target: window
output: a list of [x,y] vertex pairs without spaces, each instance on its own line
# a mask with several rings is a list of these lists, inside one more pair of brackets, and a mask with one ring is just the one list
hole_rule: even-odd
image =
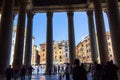
[[42,51],[45,51],[45,49],[42,49]]
[[89,52],[87,49],[87,54]]
[[68,57],[67,53],[66,52],[66,57]]
[[45,60],[43,57],[43,62]]
[[62,59],[62,56],[59,56],[60,59]]
[[61,60],[60,61],[61,63]]
[[55,60],[57,57],[58,56],[55,56]]
[[82,43],[82,48],[84,46]]
[[68,51],[66,48],[65,51]]

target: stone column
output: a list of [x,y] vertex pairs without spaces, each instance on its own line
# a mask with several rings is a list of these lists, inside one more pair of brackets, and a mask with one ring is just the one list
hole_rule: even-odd
[[9,64],[10,58],[10,52],[11,48],[12,36],[13,24],[13,20],[14,6],[14,0],[8,0],[10,1],[6,0],[3,0],[2,13],[1,19],[0,30],[0,80],[3,80],[4,74],[5,71]]
[[23,60],[23,54],[24,42],[24,38],[25,24],[25,19],[26,15],[25,17],[26,13],[26,2],[22,1],[18,2],[20,3],[19,13],[18,20],[17,28],[16,39],[15,46],[14,57],[13,64],[13,68],[16,68],[20,70],[22,66]]
[[100,0],[93,0],[93,3],[95,11],[96,27],[97,31],[98,43],[99,48],[100,60],[101,62],[105,62],[109,60],[108,55],[108,47],[107,43],[106,34],[104,22],[102,11],[101,4]]
[[88,21],[89,26],[89,30],[90,42],[91,52],[92,62],[98,61],[98,54],[97,47],[96,36],[94,24],[93,13],[92,9],[91,11],[87,11]]
[[107,11],[108,15],[108,17],[109,21],[108,19],[109,23],[111,36],[112,43],[114,56],[115,60],[115,62],[120,68],[120,17],[118,4],[118,0],[106,0],[107,2],[108,13]]
[[53,64],[53,43],[52,45],[53,41],[53,29],[52,25],[53,27],[52,20],[53,16],[53,12],[47,12],[47,33],[46,46],[46,74],[48,74],[50,72],[51,75]]
[[72,65],[74,61],[74,60],[76,57],[75,46],[75,42],[74,29],[74,24],[73,17],[74,13],[72,11],[68,11],[70,12],[67,12],[68,20],[68,30],[69,44],[69,50],[70,64]]
[[32,12],[28,12],[27,15],[28,21],[27,22],[27,26],[26,39],[25,51],[24,64],[26,66],[30,66],[31,65],[31,61],[32,49],[32,35],[33,23],[33,19],[34,13]]

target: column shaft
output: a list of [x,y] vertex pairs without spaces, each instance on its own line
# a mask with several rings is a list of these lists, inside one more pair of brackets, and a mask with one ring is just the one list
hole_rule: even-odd
[[70,64],[74,64],[73,63],[76,57],[75,46],[75,42],[74,29],[74,24],[73,17],[74,13],[70,11],[68,13],[67,11],[68,21],[68,30],[69,44],[69,54],[70,60]]
[[51,12],[47,12],[47,33],[46,46],[47,44],[46,49],[46,74],[48,74],[50,72],[51,75],[53,63],[53,43],[52,45],[53,37],[53,30],[52,25],[53,27],[52,22],[53,13]]
[[90,44],[91,48],[91,52],[92,62],[99,61],[97,60],[98,58],[97,46],[96,37],[95,30],[93,16],[93,11],[88,11],[87,13],[88,17],[89,31],[90,38],[90,42],[91,46]]
[[120,68],[120,53],[119,55],[120,51],[120,17],[119,13],[118,0],[107,0],[107,4],[108,12],[107,11],[108,15],[109,22],[111,37],[112,43],[114,56],[115,60],[115,62]]
[[96,26],[97,31],[98,43],[99,48],[100,60],[101,62],[105,62],[109,60],[108,55],[108,49],[106,35],[105,27],[103,17],[102,11],[101,4],[100,0],[93,0],[93,1],[95,12]]
[[28,20],[27,23],[27,27],[26,40],[25,51],[24,64],[26,66],[30,66],[31,65],[31,61],[32,49],[32,35],[33,21],[33,15],[35,15],[31,12],[28,12],[27,15]]
[[16,39],[15,48],[14,55],[13,68],[16,68],[20,70],[22,66],[23,58],[23,54],[24,42],[24,38],[25,24],[25,11],[26,3],[21,1],[20,2],[20,6],[19,10],[18,23],[17,28]]
[[4,73],[9,64],[10,58],[10,53],[11,47],[12,37],[13,23],[13,19],[14,5],[14,0],[11,0],[7,1],[9,0],[4,0],[3,2],[2,13],[0,27],[0,80],[2,80],[1,77],[1,75],[4,75]]

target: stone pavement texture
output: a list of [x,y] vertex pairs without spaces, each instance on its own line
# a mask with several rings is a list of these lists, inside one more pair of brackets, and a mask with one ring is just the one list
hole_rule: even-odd
[[[37,74],[36,73],[32,75],[31,80],[60,80],[59,75],[59,74],[48,76],[50,75]],[[92,80],[91,76],[88,75],[88,80]],[[25,80],[30,80],[27,75],[25,78]],[[64,75],[64,78],[63,76],[61,80],[66,80],[65,77]],[[73,80],[71,76],[70,80]],[[21,78],[16,79],[19,80],[21,80]],[[12,78],[12,80],[13,80],[13,79]]]
[[[40,69],[39,75],[38,73],[37,75],[37,70],[35,66],[34,69],[35,69],[33,73],[32,78],[31,80],[60,80],[59,75],[59,74],[48,76],[50,75],[42,75],[45,73],[45,69],[44,68]],[[88,76],[88,80],[92,80],[92,78],[89,74]],[[65,75],[63,78],[62,76],[62,80],[66,80],[66,79]],[[70,80],[74,80],[72,78],[72,75],[70,79]]]
[[[61,74],[52,75],[50,76],[48,75],[44,75],[45,71],[45,69],[43,68],[39,70],[39,74],[37,74],[37,70],[35,66],[34,69],[35,69],[32,75],[31,80],[60,80],[59,75]],[[89,74],[88,76],[88,80],[92,80],[91,76]],[[25,78],[25,80],[30,80],[27,75]],[[66,80],[66,77],[65,76],[63,77],[62,78],[61,80]],[[70,80],[74,80],[72,78],[72,75],[70,79]],[[20,78],[16,80],[21,80],[21,78]]]
[[[33,74],[31,80],[60,80],[59,75],[59,74],[48,76],[50,75],[37,74]],[[92,80],[91,76],[88,75],[88,80]],[[62,77],[62,80],[66,80],[65,77],[66,76]],[[73,80],[71,76],[70,80]],[[26,80],[30,80],[28,79],[26,78]]]

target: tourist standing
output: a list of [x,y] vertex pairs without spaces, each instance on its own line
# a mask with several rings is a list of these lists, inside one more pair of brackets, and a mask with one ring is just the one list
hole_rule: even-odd
[[31,80],[32,73],[34,70],[34,69],[31,64],[28,68],[28,76],[30,80]]
[[70,80],[70,72],[71,72],[70,68],[70,64],[68,62],[67,65],[65,69],[65,72],[66,80]]
[[84,73],[85,73],[83,69],[80,65],[80,63],[79,59],[75,59],[74,61],[74,65],[72,69],[73,79],[74,80],[83,80],[84,78],[83,72]]
[[12,70],[11,66],[10,64],[8,68],[7,68],[5,72],[6,80],[11,80],[11,79],[13,76],[13,68]]
[[26,66],[23,66],[20,73],[21,75],[21,80],[25,80],[26,71],[27,71],[25,67]]

